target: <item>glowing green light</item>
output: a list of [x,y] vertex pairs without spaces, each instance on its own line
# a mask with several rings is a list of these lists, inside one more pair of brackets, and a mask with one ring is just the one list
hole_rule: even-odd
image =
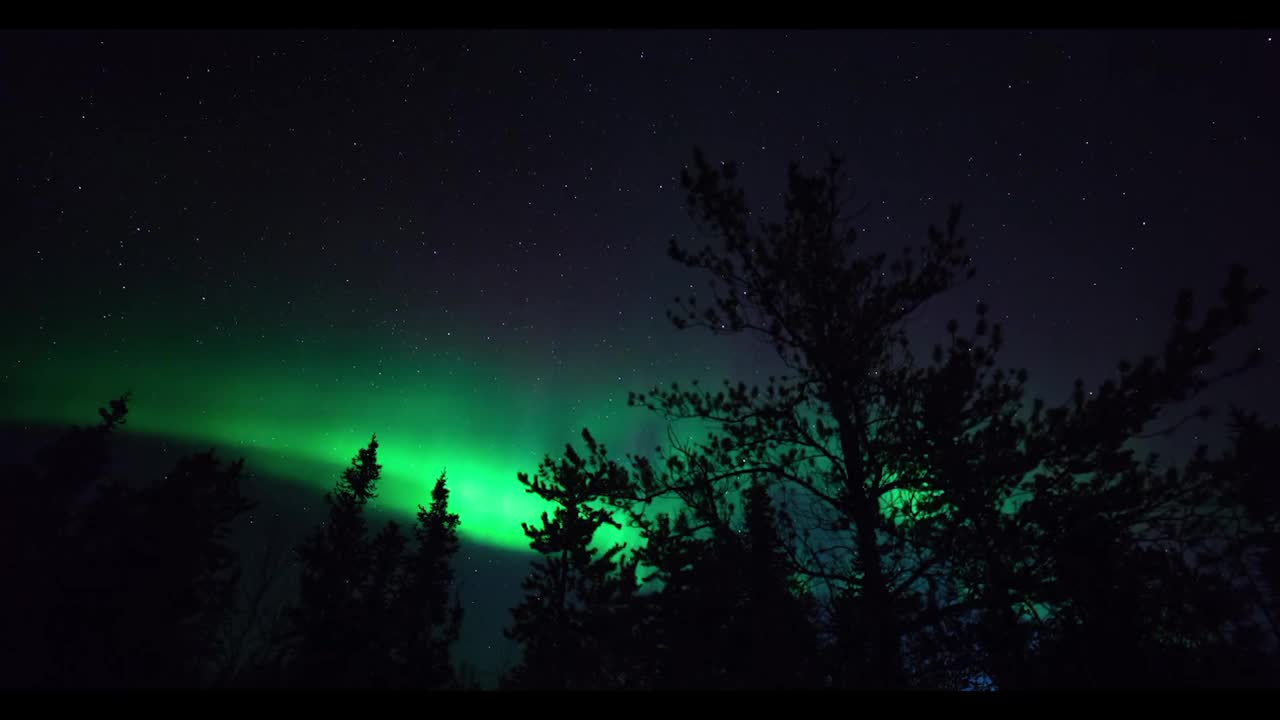
[[[568,441],[580,447],[580,430],[585,426],[610,447],[611,457],[653,447],[652,415],[618,405],[618,384],[594,379],[588,371],[546,375],[542,384],[524,383],[522,376],[499,367],[475,365],[471,373],[457,373],[458,360],[378,362],[350,353],[308,354],[297,348],[272,348],[256,355],[224,347],[210,354],[197,345],[177,348],[161,343],[138,343],[108,352],[84,341],[23,373],[19,382],[5,383],[2,421],[59,424],[92,424],[96,408],[128,389],[134,392],[126,431],[216,446],[224,456],[244,456],[250,469],[298,483],[318,495],[329,488],[357,450],[376,432],[383,478],[375,508],[409,516],[429,501],[431,486],[442,470],[448,471],[452,510],[461,516],[464,537],[506,549],[528,550],[521,522],[534,523],[548,504],[523,490],[516,473],[534,473],[544,455],[559,456]],[[635,530],[607,528],[597,536],[597,544],[638,539]]]

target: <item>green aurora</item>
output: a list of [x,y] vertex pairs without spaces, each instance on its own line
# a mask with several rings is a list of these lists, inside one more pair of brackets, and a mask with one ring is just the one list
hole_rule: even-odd
[[[375,432],[384,475],[373,510],[410,522],[442,469],[448,473],[452,509],[460,515],[463,539],[505,551],[531,553],[520,523],[533,523],[552,506],[524,491],[516,473],[534,473],[544,456],[559,457],[568,442],[581,450],[580,433],[585,426],[619,461],[627,453],[651,453],[667,437],[666,425],[645,410],[626,406],[626,392],[693,377],[715,386],[721,377],[760,382],[774,358],[757,353],[732,353],[733,339],[717,338],[709,345],[685,332],[678,361],[661,366],[648,361],[663,348],[605,353],[576,344],[560,353],[559,363],[535,362],[527,346],[488,348],[468,337],[453,340],[454,353],[426,353],[387,333],[361,330],[295,335],[284,342],[265,332],[249,338],[209,333],[195,340],[139,332],[178,323],[157,323],[154,314],[148,323],[137,322],[132,338],[98,331],[60,333],[58,343],[37,337],[16,345],[15,359],[0,388],[0,422],[59,425],[92,423],[96,408],[127,390],[134,392],[126,431],[182,443],[214,446],[224,458],[245,457],[248,471],[283,479],[299,490],[299,507],[313,506]],[[880,500],[895,522],[906,521],[893,507],[914,515],[925,494],[895,491]],[[621,530],[606,527],[596,534],[596,546],[639,542],[638,530],[624,526]],[[1019,612],[1051,613],[1042,603],[1035,603]],[[726,357],[734,362],[713,365],[697,359]],[[704,433],[691,426],[679,429],[700,439]],[[671,510],[671,505],[655,504],[654,511]]]
[[[580,432],[585,426],[619,461],[628,453],[650,454],[668,438],[665,424],[646,410],[626,406],[626,391],[695,378],[714,386],[721,377],[760,383],[774,359],[759,351],[733,353],[735,339],[698,337],[666,328],[667,336],[645,348],[599,349],[576,341],[551,354],[548,339],[482,341],[474,330],[418,343],[380,328],[328,328],[309,333],[251,330],[244,324],[234,332],[193,332],[175,317],[153,310],[98,327],[66,322],[61,332],[18,338],[0,388],[0,423],[53,425],[88,424],[96,419],[95,409],[128,390],[133,393],[127,432],[198,446],[213,446],[223,458],[245,457],[248,470],[284,480],[299,489],[299,507],[315,505],[360,448],[376,433],[384,476],[373,508],[410,521],[441,471],[447,471],[453,510],[460,514],[464,538],[504,550],[529,551],[520,523],[532,523],[551,506],[523,490],[518,472],[534,473],[544,456],[559,457],[568,442],[581,449]],[[639,540],[634,528],[606,529],[597,536],[597,544]],[[898,492],[881,499],[886,506],[912,507],[921,499]],[[704,433],[692,425],[678,429],[702,439]],[[707,363],[704,358],[729,358],[730,363]]]
[[[661,422],[642,409],[626,407],[626,391],[649,386],[659,379],[609,370],[608,364],[565,355],[562,369],[550,364],[502,362],[503,353],[436,355],[391,347],[395,344],[372,333],[347,335],[345,349],[337,340],[237,343],[231,339],[176,342],[171,338],[95,339],[92,333],[63,333],[57,343],[27,342],[4,381],[0,421],[12,424],[89,424],[96,420],[95,409],[126,391],[133,392],[127,432],[192,444],[213,445],[224,458],[245,457],[247,469],[288,480],[315,492],[299,505],[314,504],[375,432],[384,471],[376,508],[410,519],[442,470],[448,472],[452,509],[460,514],[465,538],[507,550],[529,550],[520,523],[533,522],[550,506],[524,490],[516,473],[534,473],[544,456],[560,457],[567,442],[580,448],[581,428],[589,428],[617,460],[629,452],[651,452],[666,434]],[[602,532],[596,542],[635,541],[635,530]],[[330,467],[329,473],[298,477],[298,468]]]

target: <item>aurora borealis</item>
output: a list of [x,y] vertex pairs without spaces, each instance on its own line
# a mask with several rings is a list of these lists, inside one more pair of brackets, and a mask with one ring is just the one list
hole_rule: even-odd
[[[62,344],[10,391],[8,420],[56,425],[91,422],[94,408],[121,392],[135,387],[128,429],[132,432],[218,446],[226,456],[246,455],[252,468],[297,481],[313,492],[312,505],[371,434],[378,433],[384,476],[378,506],[411,516],[440,471],[447,468],[455,508],[466,519],[463,536],[510,551],[528,547],[519,523],[535,519],[544,507],[515,481],[517,471],[533,473],[545,453],[557,455],[567,441],[578,444],[581,427],[589,427],[601,437],[629,439],[630,444],[610,451],[614,456],[653,448],[659,440],[657,422],[638,409],[607,409],[626,400],[605,380],[596,380],[597,393],[583,392],[583,374],[568,378],[549,368],[539,382],[529,383],[483,354],[461,365],[419,360],[412,352],[371,357],[324,347],[262,343],[250,349],[191,344],[165,348],[153,338],[131,338],[113,352],[94,342]],[[295,477],[298,463],[332,470],[317,477]],[[571,394],[581,399],[580,409],[566,408],[555,399]],[[92,372],[76,373],[84,357],[95,357]],[[521,397],[521,403],[508,406],[504,397]]]
[[[1213,293],[1231,262],[1243,262],[1274,288],[1273,212],[1280,147],[1279,43],[1266,30],[1204,33],[733,31],[7,31],[0,39],[0,124],[5,144],[0,200],[10,221],[1,231],[5,343],[0,359],[0,428],[89,423],[106,400],[132,390],[129,432],[215,448],[290,486],[289,503],[314,507],[358,449],[377,433],[384,472],[378,508],[411,514],[445,469],[465,543],[493,552],[529,554],[521,527],[543,510],[515,479],[589,430],[616,458],[663,444],[668,430],[653,415],[626,405],[627,393],[671,382],[760,381],[780,368],[768,348],[751,340],[675,330],[663,315],[674,294],[705,293],[706,284],[666,258],[668,239],[693,235],[678,177],[696,144],[713,159],[738,161],[744,186],[764,217],[775,211],[790,160],[814,170],[829,149],[845,154],[857,192],[861,238],[873,248],[916,242],[959,201],[979,276],[914,318],[922,348],[942,338],[946,321],[985,301],[1009,338],[1002,362],[1029,369],[1033,390],[1060,402],[1077,376],[1093,385],[1114,371],[1116,359],[1155,349],[1163,339],[1177,288]],[[1280,402],[1280,373],[1272,360],[1244,386],[1228,386],[1225,397],[1267,412]],[[473,568],[472,588],[505,614],[518,585],[518,573],[489,578]],[[1258,326],[1240,341],[1272,351],[1280,330]]]

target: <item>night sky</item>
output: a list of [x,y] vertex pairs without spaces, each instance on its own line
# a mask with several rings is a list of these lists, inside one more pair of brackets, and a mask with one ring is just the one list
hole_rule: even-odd
[[[515,598],[524,539],[519,525],[541,509],[514,477],[588,428],[615,452],[651,451],[667,430],[642,410],[626,408],[627,392],[673,381],[761,380],[779,367],[760,345],[675,331],[663,315],[673,295],[707,287],[664,254],[669,237],[693,237],[678,176],[698,144],[714,160],[737,160],[749,199],[766,215],[777,210],[789,160],[816,170],[830,148],[846,156],[859,200],[870,204],[858,223],[870,248],[917,241],[959,201],[979,276],[922,312],[912,332],[931,344],[951,316],[966,322],[981,299],[1007,330],[1006,364],[1028,367],[1034,392],[1061,402],[1078,376],[1097,386],[1121,359],[1160,348],[1181,286],[1207,300],[1238,261],[1274,292],[1280,291],[1274,246],[1280,183],[1280,48],[1271,31],[469,31],[7,32],[0,35],[0,189],[5,340],[0,360],[0,419],[12,434],[44,424],[89,423],[106,399],[133,390],[130,429],[158,446],[215,445],[228,456],[246,456],[280,509],[312,512],[352,455],[376,431],[384,470],[383,510],[411,512],[446,466],[467,549],[465,591],[489,604],[468,624],[471,645],[489,647]],[[1280,373],[1272,360],[1217,395],[1279,419]],[[1280,337],[1273,298],[1235,350],[1255,345],[1273,356]]]

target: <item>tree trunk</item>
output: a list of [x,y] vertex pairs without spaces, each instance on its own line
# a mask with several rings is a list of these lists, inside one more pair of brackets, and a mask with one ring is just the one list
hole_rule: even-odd
[[839,425],[841,448],[845,463],[850,515],[857,532],[855,540],[858,556],[858,565],[862,575],[862,591],[871,627],[870,650],[873,675],[870,679],[875,687],[882,688],[900,687],[904,683],[898,624],[892,606],[882,566],[882,559],[877,534],[880,518],[878,498],[866,484],[866,474],[861,465],[861,453],[855,429],[848,413],[836,412],[836,418]]

